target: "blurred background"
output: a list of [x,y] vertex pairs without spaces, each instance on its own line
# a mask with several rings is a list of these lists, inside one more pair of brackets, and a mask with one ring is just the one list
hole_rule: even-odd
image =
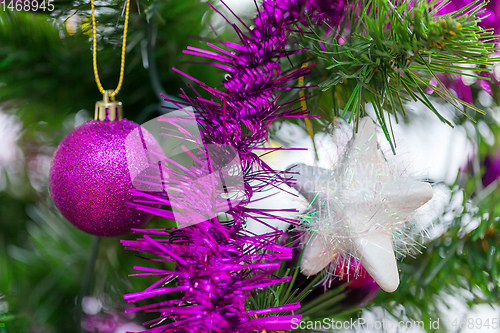
[[[143,264],[143,260],[124,250],[119,239],[133,239],[134,235],[101,239],[98,247],[92,237],[76,229],[63,218],[55,207],[48,191],[48,172],[52,155],[60,141],[73,129],[92,118],[94,103],[102,98],[96,87],[92,70],[90,8],[89,1],[55,0],[53,11],[41,10],[28,12],[5,9],[1,6],[10,2],[0,1],[0,332],[114,332],[141,331],[140,323],[148,319],[124,314],[123,294],[144,289],[152,282],[142,278],[129,278],[134,266]],[[401,263],[401,287],[393,294],[379,293],[370,281],[358,281],[334,306],[322,310],[340,318],[363,316],[369,320],[384,318],[424,320],[462,316],[473,318],[498,318],[500,246],[498,223],[500,205],[497,197],[500,168],[498,149],[500,114],[500,67],[494,67],[488,92],[474,79],[452,76],[454,86],[450,88],[458,96],[464,95],[487,115],[473,115],[476,124],[458,114],[442,101],[434,99],[440,111],[456,124],[455,128],[447,127],[419,103],[408,104],[408,117],[393,126],[398,143],[397,155],[393,157],[386,142],[379,141],[387,157],[407,166],[408,173],[433,184],[436,192],[435,198],[419,218],[426,235],[422,253]],[[181,52],[188,46],[204,47],[207,38],[236,38],[222,18],[214,14],[205,1],[195,0],[172,1],[135,0],[131,4],[124,87],[116,99],[122,101],[126,118],[141,124],[163,113],[161,93],[176,96],[181,88],[188,87],[189,81],[170,69],[174,66],[211,86],[220,86],[224,72],[209,66],[203,66]],[[114,88],[118,80],[123,20],[124,1],[96,1],[99,73],[104,87]],[[313,146],[302,122],[291,124],[273,124],[273,134],[277,142],[291,146]],[[256,13],[253,1],[224,1],[245,21]],[[478,330],[464,326],[440,331],[471,332],[499,332],[491,327]],[[164,226],[165,222],[156,217],[147,227]],[[291,164],[302,157],[286,156]],[[423,328],[412,328],[407,331],[421,332]],[[315,138],[321,147],[321,133]],[[89,268],[93,256],[96,268]]]

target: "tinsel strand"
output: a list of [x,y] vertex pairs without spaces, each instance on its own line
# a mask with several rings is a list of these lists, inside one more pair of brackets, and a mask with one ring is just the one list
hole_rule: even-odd
[[[182,92],[184,102],[172,101],[179,109],[189,107],[193,109],[203,127],[202,132],[206,141],[213,144],[228,144],[237,149],[241,165],[245,189],[242,201],[226,213],[230,220],[225,221],[215,218],[181,229],[147,229],[135,230],[141,237],[134,241],[122,241],[127,249],[153,255],[152,261],[176,263],[175,271],[144,267],[135,267],[140,273],[134,275],[157,275],[159,280],[143,291],[124,296],[131,303],[176,292],[182,292],[182,298],[136,307],[128,311],[159,312],[159,318],[144,324],[152,326],[146,332],[219,332],[224,333],[284,330],[292,329],[292,319],[301,319],[299,314],[281,314],[299,309],[300,304],[296,303],[251,311],[247,310],[248,299],[257,289],[288,281],[291,277],[277,277],[272,275],[282,260],[291,258],[293,249],[276,244],[283,233],[279,230],[263,235],[254,235],[244,230],[245,220],[252,219],[264,223],[271,219],[284,219],[275,214],[281,210],[271,211],[245,207],[255,193],[263,190],[269,185],[289,184],[290,180],[283,172],[270,169],[253,150],[267,138],[267,126],[280,117],[308,117],[307,111],[293,106],[297,101],[284,104],[279,103],[280,92],[294,88],[291,84],[307,74],[312,65],[284,70],[280,62],[303,50],[288,50],[287,43],[290,32],[299,30],[299,23],[306,23],[305,13],[316,24],[339,24],[345,5],[344,1],[282,0],[265,0],[251,28],[243,24],[245,32],[235,24],[231,24],[240,38],[240,43],[222,42],[220,47],[208,42],[209,51],[191,47],[184,52],[209,59],[208,64],[228,71],[224,83],[225,91],[214,89],[178,70],[212,95],[212,100],[205,99],[191,86],[194,98]],[[135,190],[136,200],[131,206],[171,219],[173,212],[149,206],[172,203],[165,194],[152,194]],[[186,194],[187,205],[199,205],[197,198]],[[285,219],[288,223],[297,224],[295,220]],[[176,286],[166,287],[175,280]],[[169,317],[173,322],[164,323]]]

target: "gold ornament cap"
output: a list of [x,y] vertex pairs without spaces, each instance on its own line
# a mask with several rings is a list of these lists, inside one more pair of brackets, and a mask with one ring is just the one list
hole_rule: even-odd
[[122,103],[118,101],[115,101],[114,96],[110,96],[110,90],[106,90],[103,97],[103,101],[98,101],[95,105],[95,115],[93,119],[103,121],[107,120],[110,121],[118,121],[123,119],[123,112]]

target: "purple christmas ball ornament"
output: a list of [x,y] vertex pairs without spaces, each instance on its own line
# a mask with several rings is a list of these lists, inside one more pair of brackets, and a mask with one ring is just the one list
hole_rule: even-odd
[[61,143],[56,150],[51,163],[50,172],[50,190],[55,204],[64,217],[79,229],[88,233],[99,236],[117,236],[127,233],[133,228],[139,227],[148,221],[153,215],[131,208],[127,203],[133,199],[130,191],[133,187],[129,169],[133,170],[135,164],[143,163],[143,151],[139,149],[126,151],[126,137],[136,129],[141,131],[141,140],[145,140],[145,144],[151,146],[157,145],[154,138],[137,124],[125,119],[113,121],[91,120],[72,131]]

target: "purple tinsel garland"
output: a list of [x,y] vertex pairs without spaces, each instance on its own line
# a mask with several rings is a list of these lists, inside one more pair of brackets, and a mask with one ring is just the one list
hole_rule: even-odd
[[[233,219],[224,223],[216,218],[182,229],[143,229],[134,231],[144,236],[134,241],[122,241],[127,249],[153,255],[152,261],[176,263],[175,271],[144,267],[135,267],[140,273],[134,275],[159,275],[160,279],[144,291],[124,296],[130,303],[175,292],[183,293],[181,298],[137,307],[129,311],[159,312],[159,318],[144,324],[152,325],[146,332],[217,332],[224,333],[284,330],[292,329],[292,319],[300,319],[301,315],[271,315],[298,310],[301,304],[296,303],[251,311],[245,310],[250,296],[260,288],[288,281],[291,277],[277,277],[272,275],[282,260],[292,258],[292,249],[276,243],[283,233],[279,231],[263,235],[253,235],[244,231],[245,219],[253,219],[263,223],[267,220],[280,219],[290,223],[297,222],[276,216],[273,211],[253,209],[244,206],[252,200],[252,195],[270,184],[274,186],[290,181],[283,172],[272,170],[252,150],[266,138],[268,124],[281,117],[307,117],[307,112],[290,104],[278,104],[279,91],[293,89],[289,84],[308,74],[309,66],[283,71],[279,62],[301,51],[286,49],[289,32],[299,30],[298,23],[306,23],[305,13],[317,24],[327,23],[331,26],[341,23],[345,1],[307,0],[264,0],[252,28],[245,26],[246,32],[232,25],[240,37],[241,43],[222,42],[222,46],[230,51],[209,43],[210,51],[191,47],[184,52],[217,61],[208,64],[222,68],[228,72],[224,84],[225,92],[212,88],[185,74],[213,96],[211,100],[203,99],[193,88],[196,98],[190,98],[183,92],[184,102],[172,102],[180,108],[192,106],[199,118],[205,140],[210,143],[231,145],[238,150],[245,186],[245,195],[243,201],[227,213]],[[160,193],[154,195],[135,190],[133,194],[139,199],[132,206],[171,219],[173,212],[143,205],[147,203],[169,204],[168,197]],[[164,287],[172,281],[176,282],[176,287]],[[175,321],[163,323],[168,317]]]

